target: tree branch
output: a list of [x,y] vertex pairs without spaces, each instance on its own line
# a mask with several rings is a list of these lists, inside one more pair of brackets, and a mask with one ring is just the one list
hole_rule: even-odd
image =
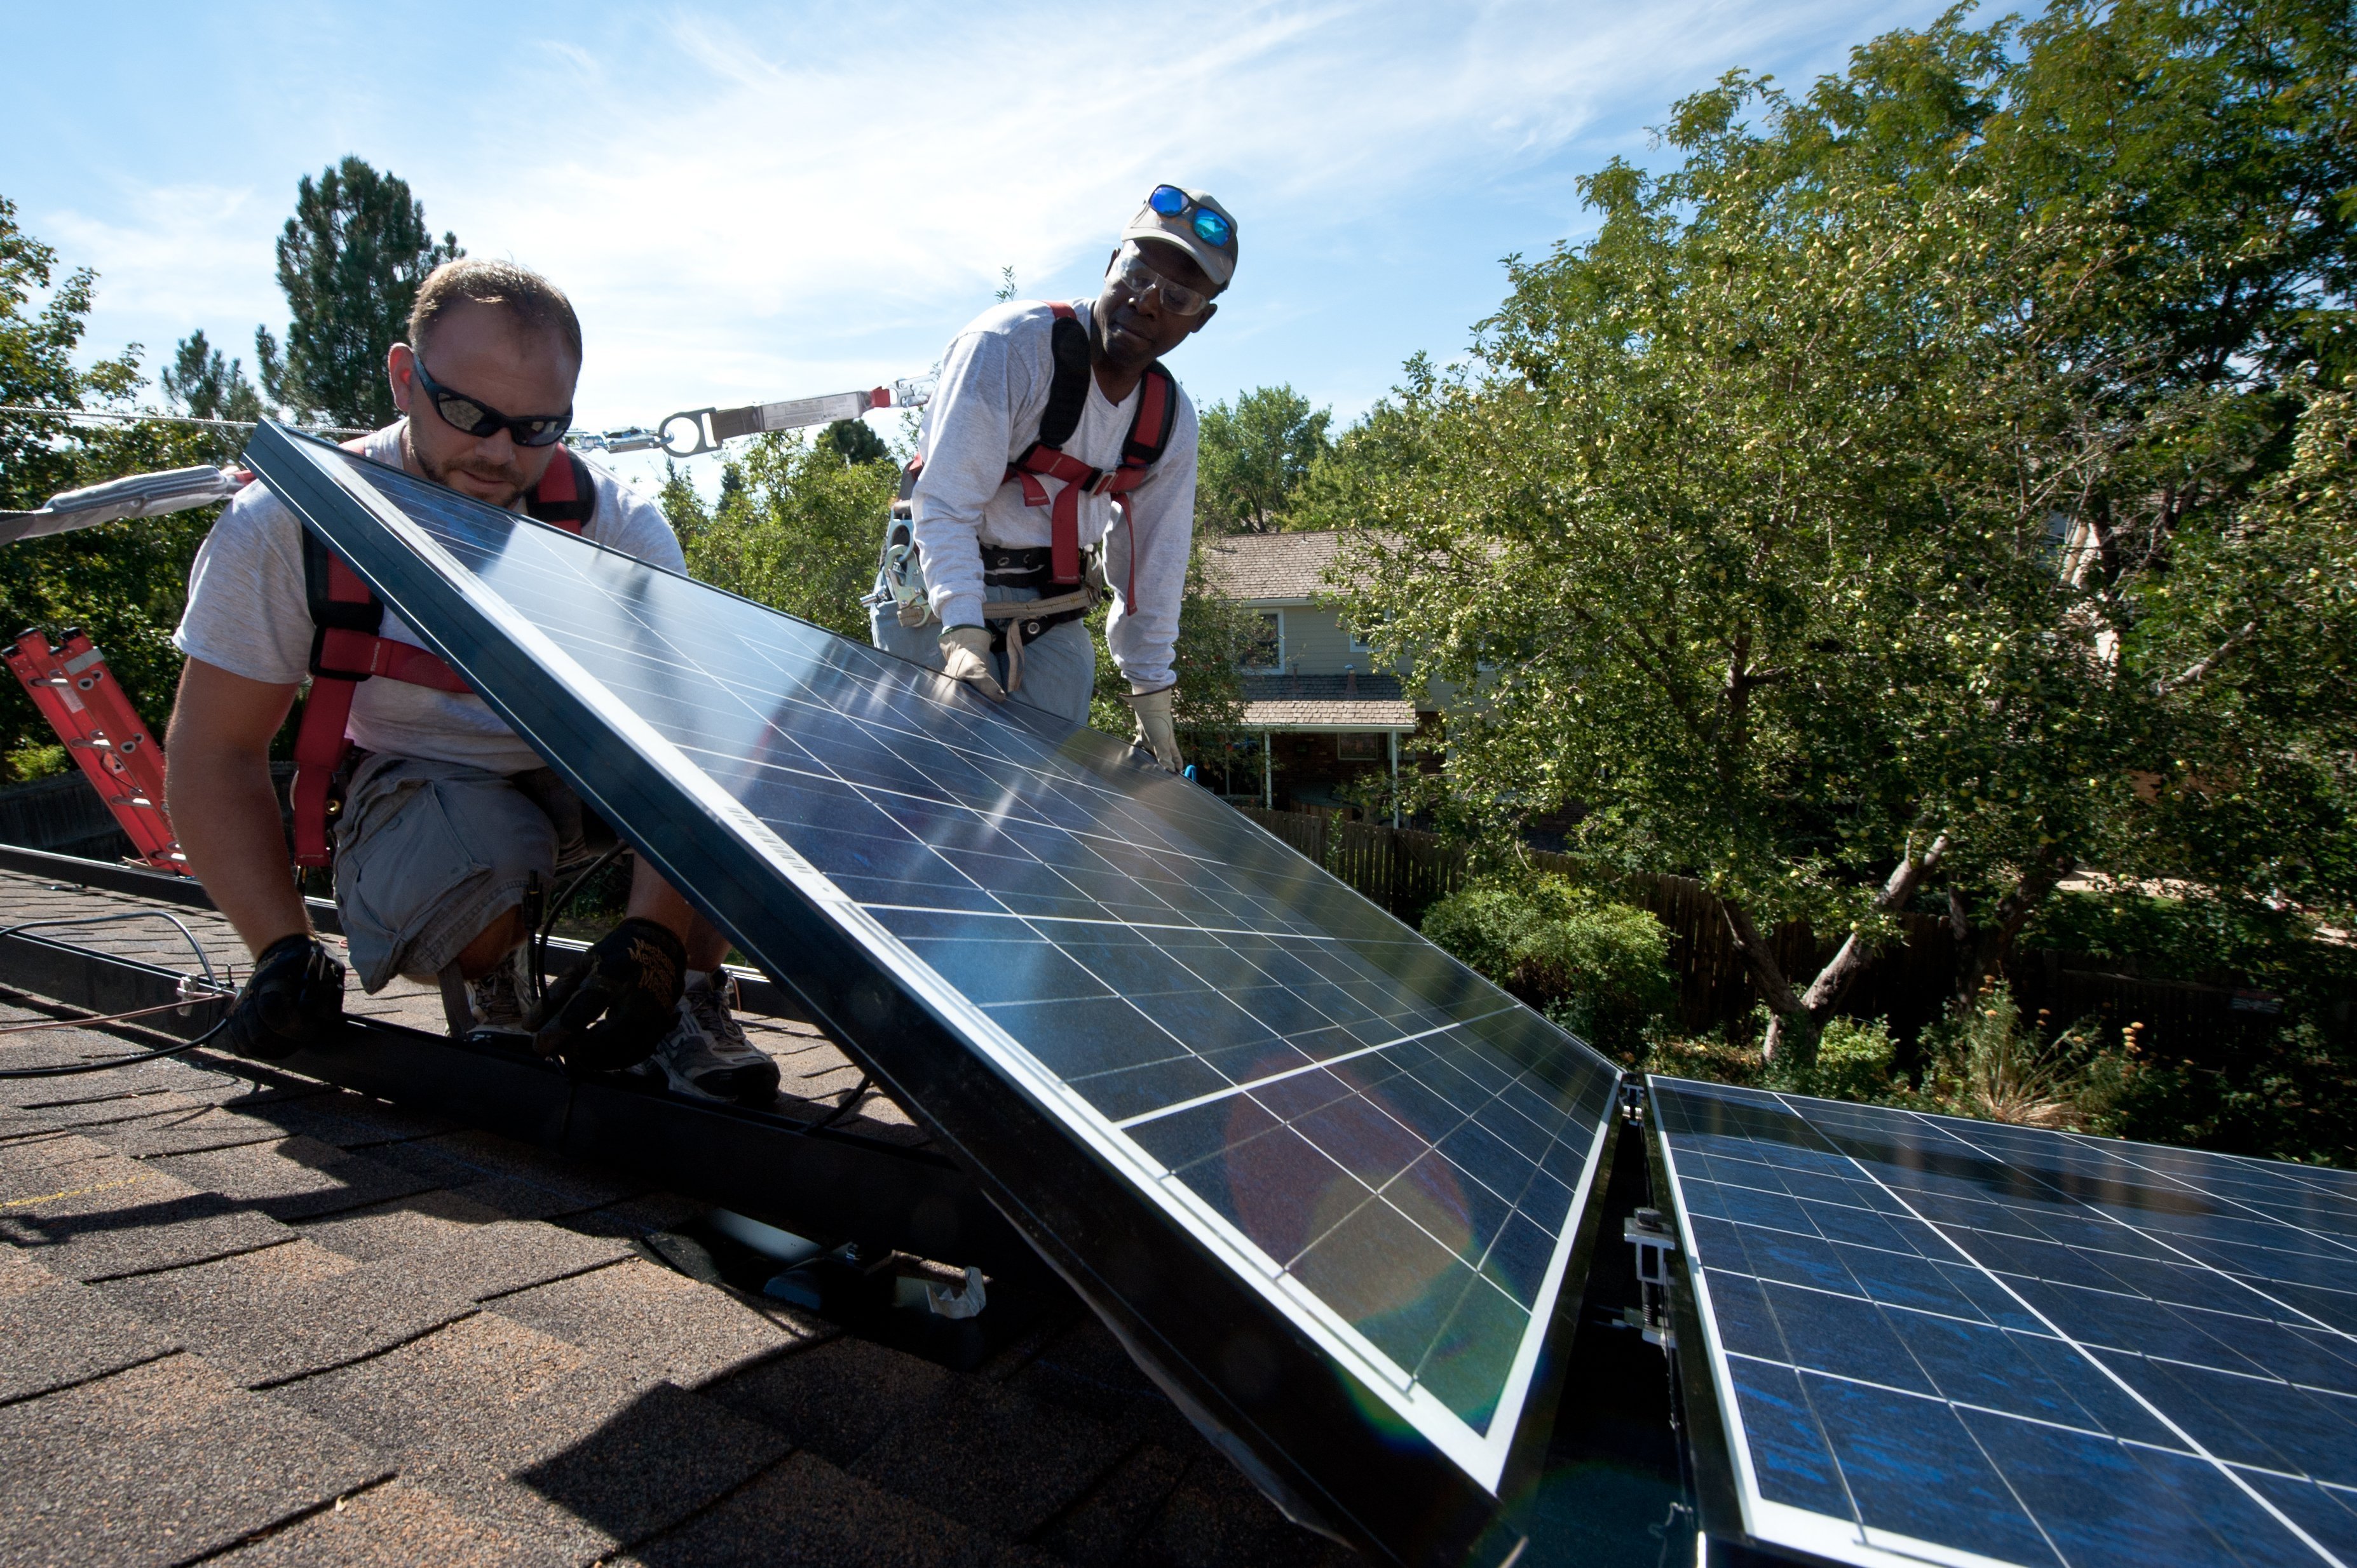
[[[1775,1018],[1780,1020],[1801,1014],[1800,1004],[1770,946],[1741,905],[1722,897],[1720,903],[1722,916],[1756,985]],[[1772,1060],[1775,1047],[1773,1025],[1767,1053]]]
[[2170,695],[2202,680],[2223,660],[2255,636],[2261,623],[2256,617],[2231,635],[2207,656],[2176,676],[2156,682],[2155,694],[2162,696]]
[[[1820,1026],[1830,1014],[1849,984],[1868,966],[1877,950],[1853,929],[1831,961],[1820,971],[1801,1000],[1801,1007]],[[1885,914],[1905,908],[1925,878],[1935,871],[1949,846],[1949,836],[1942,832],[1920,857],[1904,854],[1871,906],[1873,913]]]

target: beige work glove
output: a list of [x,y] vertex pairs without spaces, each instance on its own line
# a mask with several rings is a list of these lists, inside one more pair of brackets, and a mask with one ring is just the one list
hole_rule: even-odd
[[942,654],[944,672],[952,678],[969,683],[982,694],[994,701],[1003,701],[1007,695],[994,673],[990,655],[990,637],[985,628],[972,626],[944,628],[938,639]]
[[1172,715],[1173,686],[1154,691],[1132,693],[1126,700],[1136,717],[1137,732],[1134,742],[1150,750],[1159,764],[1173,774],[1183,770],[1184,762],[1176,736]]

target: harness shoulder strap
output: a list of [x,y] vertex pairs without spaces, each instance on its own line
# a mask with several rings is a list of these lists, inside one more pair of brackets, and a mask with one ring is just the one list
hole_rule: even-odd
[[597,503],[596,479],[583,458],[567,448],[562,452],[563,463],[551,461],[541,480],[527,498],[526,515],[576,534],[594,518]]
[[1052,381],[1037,438],[1037,446],[1060,449],[1076,432],[1086,404],[1091,368],[1087,333],[1071,305],[1057,302],[1049,306],[1054,317],[1051,328]]
[[1158,360],[1148,366],[1142,380],[1139,403],[1125,441],[1121,467],[1125,468],[1149,469],[1163,455],[1174,429],[1178,402],[1174,378]]
[[315,629],[313,661],[317,665],[320,632],[332,628],[376,635],[382,624],[382,607],[364,583],[307,527],[301,534],[307,606]]

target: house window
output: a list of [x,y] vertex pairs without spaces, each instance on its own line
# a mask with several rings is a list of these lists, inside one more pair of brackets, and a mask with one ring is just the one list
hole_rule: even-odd
[[1380,761],[1386,757],[1386,735],[1380,733],[1347,733],[1337,736],[1338,757],[1342,760]]
[[1372,651],[1372,646],[1367,637],[1354,627],[1346,627],[1350,650],[1354,653],[1365,654]]
[[1256,613],[1253,618],[1247,644],[1242,663],[1243,669],[1256,671],[1274,671],[1282,667],[1284,655],[1283,616],[1281,610]]

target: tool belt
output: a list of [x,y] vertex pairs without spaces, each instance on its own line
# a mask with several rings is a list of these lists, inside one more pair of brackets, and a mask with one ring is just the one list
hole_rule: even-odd
[[[1031,600],[983,600],[983,616],[993,652],[1002,654],[1007,661],[1006,690],[1011,693],[1021,686],[1023,647],[1054,628],[1083,618],[1103,599],[1102,551],[1086,553],[1082,585],[1075,589]],[[1025,548],[983,544],[981,551],[985,587],[1046,589],[1054,585],[1051,547]]]
[[1054,585],[1051,547],[1026,548],[984,545],[981,550],[985,587],[1032,589],[1044,595],[1036,601],[984,600],[985,625],[991,630],[993,651],[1003,651],[1007,630],[1019,628],[1024,640],[1035,640],[1043,631],[1082,617],[1102,601],[1101,552],[1087,553],[1082,585],[1061,594],[1048,593]]
[[[1007,692],[1020,689],[1023,647],[1054,628],[1083,618],[1104,598],[1102,546],[1085,553],[1080,586],[1031,600],[983,599],[982,612],[991,650],[1007,659]],[[863,601],[877,606],[895,602],[901,625],[913,628],[931,623],[933,616],[924,594],[920,554],[905,520],[897,520],[888,533],[882,565],[886,587]],[[1052,547],[1015,547],[984,543],[979,548],[985,588],[1048,590],[1055,586]]]

